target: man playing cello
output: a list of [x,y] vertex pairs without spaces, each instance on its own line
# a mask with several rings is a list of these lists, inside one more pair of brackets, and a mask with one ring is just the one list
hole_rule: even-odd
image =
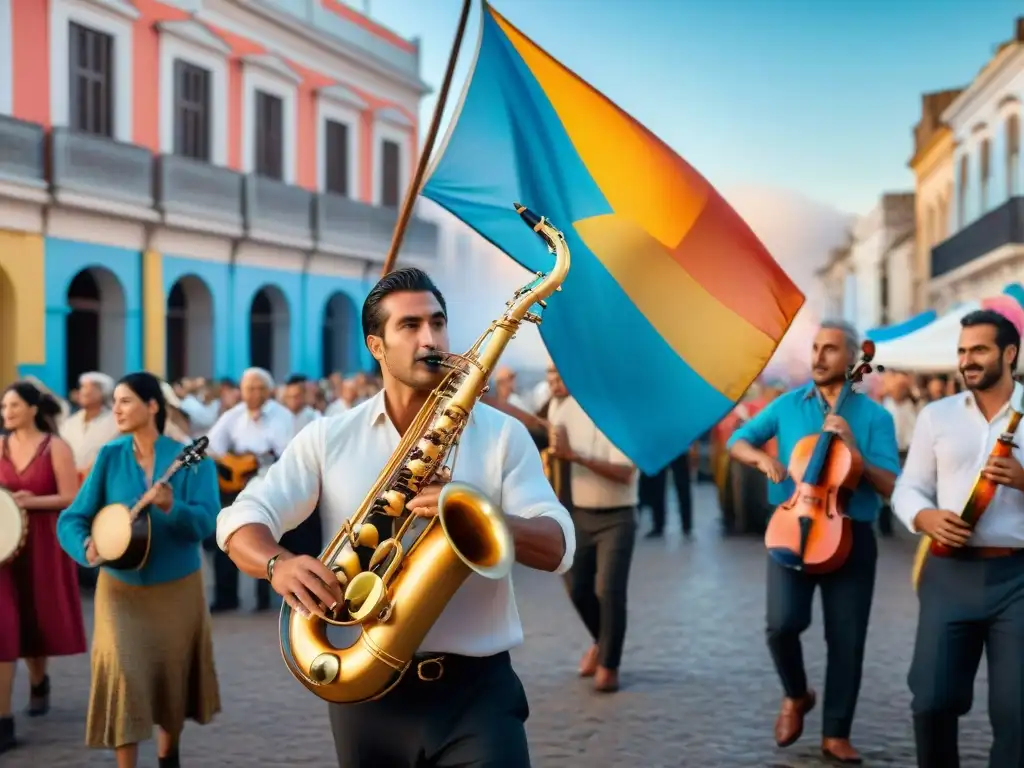
[[[894,512],[912,532],[925,534],[946,547],[945,556],[930,555],[922,568],[918,588],[920,611],[915,647],[909,676],[919,768],[959,768],[957,720],[971,709],[975,677],[984,648],[988,657],[989,713],[993,736],[989,768],[1017,768],[1024,765],[1024,477],[1019,448],[1014,447],[1012,457],[997,458],[990,455],[1000,435],[1007,430],[1012,409],[1021,411],[1024,389],[1012,379],[1019,354],[1024,313],[1012,305],[998,312],[987,308],[964,316],[958,346],[959,368],[968,391],[933,402],[920,411],[903,473],[892,498]],[[981,478],[999,486],[973,531],[960,516],[981,470]]]
[[[795,488],[786,468],[794,447],[802,438],[825,431],[835,433],[865,464],[861,481],[845,510],[853,521],[852,550],[842,567],[823,575],[813,575],[785,567],[768,557],[767,590],[767,642],[785,693],[775,727],[775,740],[781,748],[793,744],[802,734],[805,715],[813,708],[817,697],[807,683],[799,635],[810,626],[814,588],[821,587],[828,660],[824,700],[822,753],[841,763],[860,764],[861,758],[849,740],[861,680],[863,656],[874,586],[877,551],[873,529],[883,498],[889,496],[900,468],[893,419],[885,409],[862,394],[852,393],[846,400],[840,416],[831,412],[859,349],[857,334],[846,322],[823,322],[813,341],[811,383],[781,396],[736,430],[727,443],[732,458],[761,470],[770,480],[769,500],[773,507],[789,499]],[[778,460],[760,449],[773,437],[778,441]]]

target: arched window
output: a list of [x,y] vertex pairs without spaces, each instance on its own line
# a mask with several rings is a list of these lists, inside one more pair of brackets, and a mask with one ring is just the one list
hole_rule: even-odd
[[1019,181],[1020,149],[1020,120],[1018,114],[1011,114],[1005,122],[1006,144],[1006,171],[1007,197],[1014,197],[1020,192]]

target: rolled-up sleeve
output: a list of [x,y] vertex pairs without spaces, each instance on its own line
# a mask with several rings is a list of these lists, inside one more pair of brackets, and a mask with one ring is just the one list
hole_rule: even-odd
[[269,469],[263,478],[254,480],[240,493],[233,504],[220,512],[217,521],[217,543],[222,550],[227,551],[230,538],[238,529],[251,524],[259,524],[268,527],[276,540],[280,541],[283,534],[295,528],[310,516],[319,500],[324,450],[326,420],[317,420],[303,428],[284,449],[280,457]]
[[562,560],[554,573],[563,574],[572,566],[576,546],[575,529],[570,514],[558,500],[544,473],[540,457],[535,445],[524,425],[515,419],[508,418],[503,429],[504,449],[501,453],[502,459],[502,506],[505,513],[526,518],[549,517],[556,521],[562,530],[565,549]]
[[769,404],[752,418],[736,429],[727,441],[727,449],[731,449],[735,443],[742,440],[756,448],[760,448],[777,434],[779,417],[778,412],[784,398],[778,398]]
[[900,475],[897,479],[891,500],[891,505],[895,514],[911,532],[918,533],[914,525],[914,519],[921,510],[936,507],[937,481],[937,470],[931,422],[932,410],[926,407],[918,416],[905,462]]

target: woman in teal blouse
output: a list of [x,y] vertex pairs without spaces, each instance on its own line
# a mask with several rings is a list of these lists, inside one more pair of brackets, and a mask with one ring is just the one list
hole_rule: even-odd
[[[166,485],[155,484],[177,457],[184,446],[163,435],[168,411],[159,380],[147,372],[125,375],[115,388],[113,413],[122,436],[102,448],[73,504],[61,513],[56,529],[63,550],[85,567],[100,567],[94,601],[95,616],[92,652],[92,681],[85,742],[90,746],[115,750],[118,768],[134,768],[137,763],[137,743],[150,739],[156,726],[161,768],[178,768],[178,740],[187,718],[206,725],[220,709],[219,690],[214,666],[210,623],[201,569],[200,543],[214,532],[220,502],[215,468],[211,459],[175,473]],[[152,528],[151,548],[147,564],[140,571],[121,571],[103,567],[89,538],[92,517],[106,504],[121,503],[130,507],[142,498],[148,501]]]

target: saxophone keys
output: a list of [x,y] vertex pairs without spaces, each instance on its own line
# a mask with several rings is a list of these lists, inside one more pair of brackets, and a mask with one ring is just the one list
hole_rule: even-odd
[[413,459],[406,464],[406,468],[410,475],[415,478],[421,478],[427,475],[430,470],[431,464],[421,459]]
[[380,540],[379,532],[373,524],[367,523],[354,526],[353,533],[353,538],[355,546],[371,548],[376,548]]
[[389,613],[390,606],[387,597],[385,584],[379,575],[368,571],[361,573],[348,584],[345,593],[345,600],[349,615],[356,621],[363,621],[370,618],[384,616]]
[[351,549],[346,547],[338,556],[335,560],[332,569],[339,577],[344,575],[346,584],[362,571],[361,563],[357,554]]
[[398,548],[396,540],[392,538],[384,541],[376,548],[370,560],[368,570],[373,570],[383,563],[392,552],[396,552]]
[[400,491],[392,489],[384,492],[378,501],[377,511],[385,515],[392,517],[397,517],[403,514],[406,502],[406,498]]
[[427,440],[421,440],[418,446],[420,457],[425,463],[432,464],[437,460],[441,453],[441,446],[434,442]]

